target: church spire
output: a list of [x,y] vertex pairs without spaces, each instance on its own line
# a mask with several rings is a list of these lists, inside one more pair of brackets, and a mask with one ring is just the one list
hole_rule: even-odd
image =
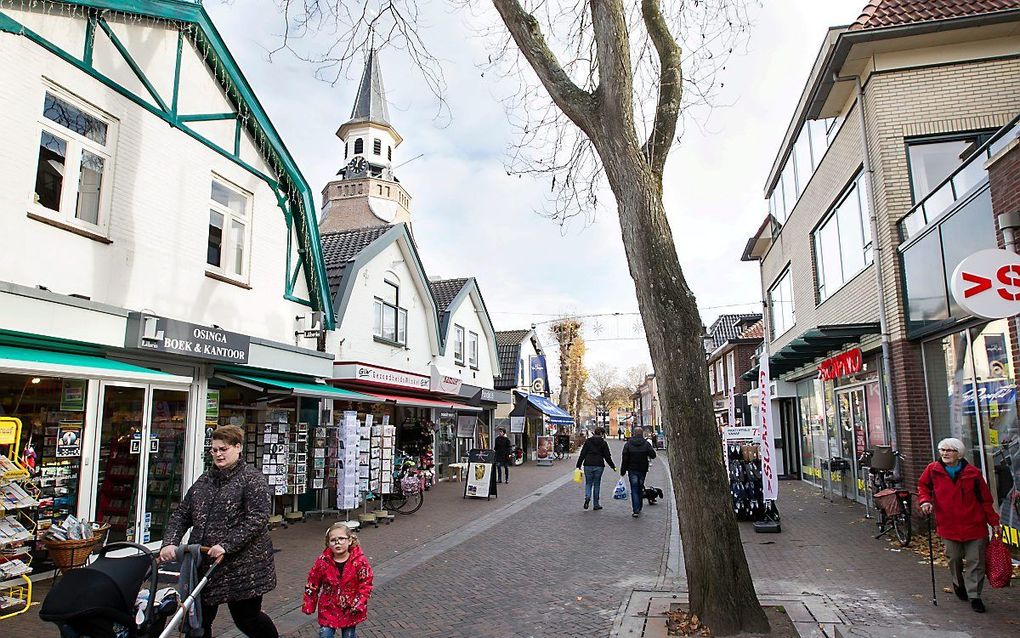
[[359,121],[368,121],[379,124],[390,126],[388,110],[380,65],[376,51],[372,49],[368,53],[350,118],[350,122]]

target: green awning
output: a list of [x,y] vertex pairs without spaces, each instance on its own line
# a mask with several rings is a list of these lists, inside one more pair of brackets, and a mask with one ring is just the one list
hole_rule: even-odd
[[825,358],[835,351],[839,351],[850,344],[857,343],[866,336],[880,334],[880,325],[876,323],[861,323],[859,324],[842,324],[818,326],[810,329],[770,356],[770,375],[775,378],[804,366]]
[[0,346],[0,371],[45,376],[137,381],[156,383],[178,383],[191,384],[192,378],[187,376],[174,375],[135,365],[96,356],[64,352],[7,346]]
[[234,374],[230,375],[218,375],[226,379],[234,378],[261,386],[288,391],[295,396],[322,398],[360,402],[381,402],[378,398],[368,395],[328,385],[291,380],[276,379],[250,375]]

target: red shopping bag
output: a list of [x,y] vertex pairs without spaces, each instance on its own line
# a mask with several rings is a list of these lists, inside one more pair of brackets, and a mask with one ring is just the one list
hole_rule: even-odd
[[1012,574],[1012,565],[1010,552],[999,534],[995,534],[989,542],[986,548],[986,574],[990,586],[994,588],[1003,588],[1009,586]]

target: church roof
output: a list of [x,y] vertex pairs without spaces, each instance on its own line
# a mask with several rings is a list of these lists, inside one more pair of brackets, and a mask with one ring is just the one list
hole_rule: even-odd
[[348,123],[366,121],[391,126],[378,56],[376,50],[370,50],[367,58],[350,118]]

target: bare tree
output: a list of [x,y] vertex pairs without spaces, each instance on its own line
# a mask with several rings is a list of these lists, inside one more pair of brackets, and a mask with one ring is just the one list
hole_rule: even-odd
[[[726,57],[746,34],[745,0],[643,0],[629,4],[619,0],[491,0],[500,20],[492,62],[522,80],[514,105],[521,136],[508,169],[549,177],[554,205],[548,213],[563,222],[579,215],[594,216],[603,184],[607,184],[619,218],[624,248],[635,288],[667,423],[668,452],[677,501],[691,608],[718,635],[767,630],[769,625],[755,594],[730,499],[704,368],[702,325],[696,302],[682,271],[663,203],[663,170],[675,142],[682,108],[712,102]],[[418,38],[415,0],[277,0],[290,23],[306,30],[313,19],[333,18],[339,44],[320,58],[321,68],[348,63],[359,34],[385,32],[388,45],[405,48],[429,79],[438,65]],[[461,5],[479,10],[478,0],[459,0]],[[435,92],[442,93],[441,83],[429,82]]]
[[631,392],[622,384],[618,369],[606,363],[598,363],[589,370],[588,380],[586,389],[596,409],[596,414],[604,414],[607,419],[611,408],[618,408],[627,405]]
[[647,365],[643,364],[639,364],[628,368],[623,374],[624,384],[632,393],[636,391],[641,384],[645,381],[650,371]]

